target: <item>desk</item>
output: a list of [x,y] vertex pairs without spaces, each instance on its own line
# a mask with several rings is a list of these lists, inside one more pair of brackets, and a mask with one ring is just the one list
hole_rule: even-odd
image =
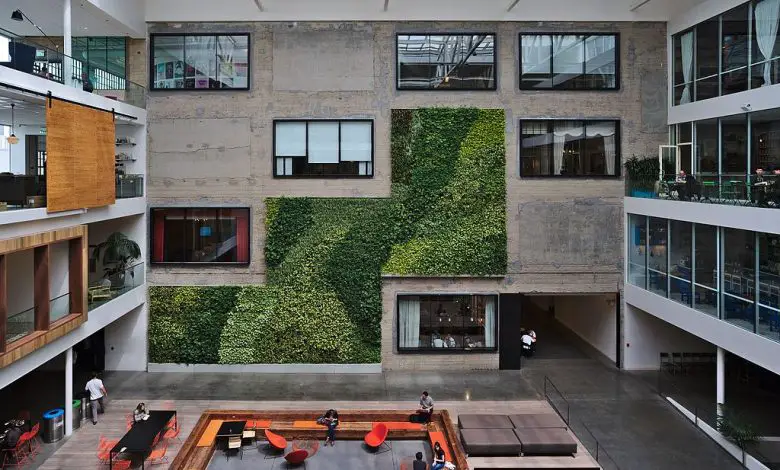
[[[131,429],[124,436],[110,451],[109,461],[111,470],[113,467],[113,456],[122,453],[129,453],[142,454],[142,468],[144,468],[145,454],[151,451],[155,440],[160,433],[164,430],[166,425],[176,416],[176,411],[149,411],[149,419],[135,423]],[[176,426],[176,420],[174,420],[174,426]]]

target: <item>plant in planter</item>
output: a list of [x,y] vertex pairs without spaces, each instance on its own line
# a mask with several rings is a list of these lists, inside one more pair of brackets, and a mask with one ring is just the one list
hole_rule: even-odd
[[[97,262],[100,258],[102,253],[102,263],[104,267],[104,277],[111,281],[112,287],[117,288],[124,286],[126,272],[128,264],[141,257],[141,251],[139,245],[125,235],[119,232],[114,232],[103,242],[95,246],[91,257]],[[130,277],[135,276],[131,270]]]
[[755,444],[760,440],[760,436],[757,430],[750,424],[746,422],[732,411],[723,405],[719,405],[720,411],[717,417],[716,424],[717,430],[725,437],[730,440],[739,447],[742,452],[742,464],[746,467],[746,449]]
[[656,196],[656,184],[659,179],[659,163],[657,158],[641,158],[633,156],[624,163],[628,178],[626,182],[629,190],[627,194],[632,197],[642,197],[651,198]]

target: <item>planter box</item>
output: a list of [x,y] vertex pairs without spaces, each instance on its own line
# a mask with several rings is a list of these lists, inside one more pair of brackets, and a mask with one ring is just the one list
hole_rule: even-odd
[[656,198],[656,194],[654,191],[648,190],[632,189],[631,192],[631,197],[644,198]]

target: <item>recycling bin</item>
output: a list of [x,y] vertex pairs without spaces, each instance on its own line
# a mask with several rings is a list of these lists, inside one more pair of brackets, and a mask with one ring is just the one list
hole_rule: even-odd
[[52,443],[61,440],[64,436],[64,409],[60,408],[56,408],[48,411],[43,414],[43,440],[47,443]]
[[82,400],[77,399],[72,401],[72,406],[73,410],[72,417],[72,426],[73,430],[79,429],[81,424],[82,410]]

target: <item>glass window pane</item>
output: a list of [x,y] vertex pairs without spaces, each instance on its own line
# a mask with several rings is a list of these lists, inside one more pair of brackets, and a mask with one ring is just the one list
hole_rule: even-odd
[[751,113],[751,125],[752,129],[751,136],[752,142],[751,165],[751,173],[755,173],[756,168],[762,168],[768,176],[764,178],[772,182],[772,189],[769,193],[769,199],[777,203],[779,185],[775,186],[775,181],[780,184],[780,174],[769,176],[768,174],[780,169],[780,110],[774,110]]
[[585,121],[585,138],[583,143],[581,160],[582,164],[582,174],[587,175],[601,176],[606,175],[615,176],[618,169],[616,158],[618,141],[617,127],[615,121]]
[[[673,37],[673,49],[674,53],[673,62],[673,82],[675,86],[680,85],[685,83],[685,76],[683,72],[682,53],[682,34],[678,34]],[[675,104],[679,104],[679,99],[675,100]]]
[[554,137],[550,125],[550,121],[522,121],[520,124],[520,133],[521,139],[520,150],[521,176],[551,175],[555,173],[553,169],[553,157],[552,159]]
[[752,306],[755,296],[755,256],[754,233],[742,230],[723,228],[723,285],[724,319],[752,331],[755,325],[755,313]]
[[670,267],[669,271],[670,277],[670,298],[684,304],[688,305],[692,305],[692,223],[673,220],[670,223]]
[[397,35],[398,85],[399,89],[495,89],[495,34],[476,35],[454,34],[439,34],[437,35]]
[[552,36],[553,54],[553,86],[557,88],[568,89],[580,89],[584,88],[583,64],[584,60],[584,37],[571,35],[556,35]]
[[696,122],[696,173],[703,174],[717,174],[718,170],[718,122],[716,118],[715,119]]
[[521,59],[522,63],[521,76],[521,88],[526,89],[531,89],[535,88],[546,89],[552,88],[552,77],[551,73],[552,65],[552,43],[551,36],[547,35],[523,35],[521,38]]
[[306,122],[275,122],[275,156],[281,156],[306,157]]
[[196,209],[153,209],[153,262],[162,262],[185,263],[189,262],[204,263],[249,263],[249,240],[248,209],[194,208]]
[[199,89],[216,88],[216,39],[212,36],[189,36],[185,38],[186,60],[186,66],[184,70],[184,88]]
[[667,296],[667,220],[658,218],[649,218],[649,241],[648,264],[648,272],[649,290],[665,297]]
[[339,163],[339,122],[309,122],[308,127],[308,163]]
[[[728,116],[721,119],[722,133],[722,148],[721,152],[722,164],[722,173],[744,178],[747,173],[747,120],[745,115]],[[744,192],[744,180],[742,186],[735,189],[735,193],[740,197]]]
[[[150,72],[154,74],[154,88],[161,89],[180,88],[184,85],[181,77],[183,77],[184,51],[184,37],[180,36],[155,36],[153,42],[153,61],[155,69]],[[177,63],[180,77],[180,82],[178,87],[175,77],[175,70]]]
[[398,58],[399,62],[398,71],[398,88],[428,88],[430,84],[430,80],[435,72],[431,71],[428,48],[429,42],[429,36],[399,35],[397,40],[398,42]]
[[719,92],[718,88],[719,82],[719,78],[716,74],[710,77],[697,80],[695,87],[696,89],[696,101],[699,101],[712,98],[717,97]]
[[248,88],[248,75],[249,71],[248,50],[248,36],[217,36],[216,58],[218,69],[218,88]]
[[696,78],[699,79],[712,76],[718,74],[719,46],[719,19],[716,17],[696,25]]
[[756,88],[761,86],[780,83],[780,31],[777,27],[777,2],[770,0],[761,0],[754,3],[752,23],[753,30],[752,45],[752,61],[753,65],[751,76],[751,88]]
[[647,289],[646,262],[647,264],[647,229],[646,225],[647,217],[633,214],[629,214],[629,234],[630,240],[628,250],[629,248],[629,271],[628,282],[643,289]]
[[748,82],[748,47],[749,43],[748,28],[748,3],[722,14],[722,70],[724,74],[722,78],[722,95],[746,90]]
[[617,84],[616,49],[616,36],[610,35],[599,35],[586,37],[584,46],[585,48],[585,57],[586,88],[593,89],[608,89],[615,88]]
[[693,30],[679,34],[675,39],[675,56],[674,60],[675,68],[675,104],[684,104],[692,102],[695,97],[693,95],[694,67],[694,58],[695,52],[694,47],[695,39]]
[[371,161],[372,144],[371,133],[371,122],[356,122],[342,121],[340,133],[341,145],[341,161],[359,161],[366,162]]
[[759,233],[759,279],[760,283],[759,296],[759,302],[764,305],[780,310],[780,235],[763,233]]

